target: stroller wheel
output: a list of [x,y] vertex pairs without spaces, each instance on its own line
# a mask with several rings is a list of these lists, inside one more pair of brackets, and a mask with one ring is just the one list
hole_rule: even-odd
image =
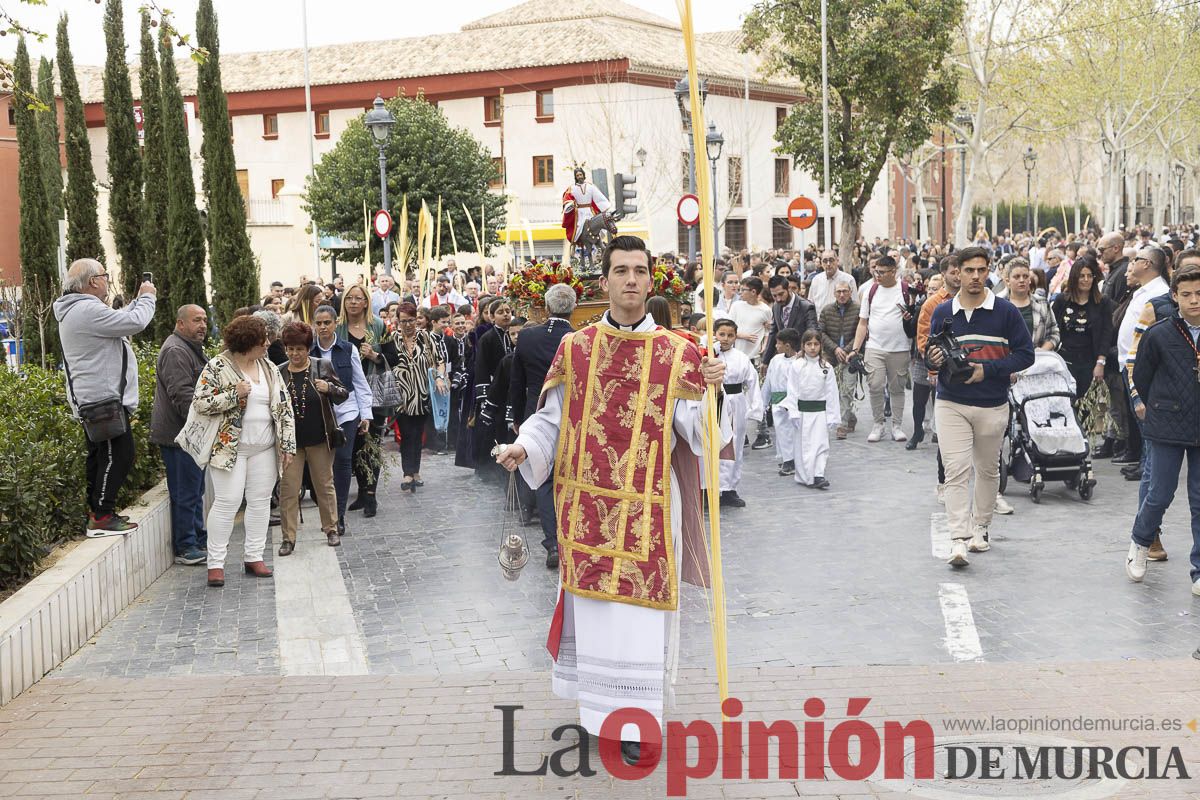
[[1085,501],[1089,501],[1093,496],[1093,486],[1089,481],[1084,481],[1079,486],[1078,490],[1080,498]]

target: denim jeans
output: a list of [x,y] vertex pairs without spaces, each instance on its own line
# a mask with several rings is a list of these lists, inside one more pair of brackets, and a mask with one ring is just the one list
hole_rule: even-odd
[[341,424],[346,440],[344,445],[336,450],[333,467],[333,474],[337,505],[337,521],[344,524],[344,520],[349,490],[353,475],[353,454],[360,420],[358,416]]
[[166,472],[170,501],[174,555],[183,555],[192,549],[207,547],[207,533],[204,520],[204,492],[205,488],[204,471],[181,447],[160,446]]
[[1132,538],[1138,544],[1149,547],[1167,509],[1173,500],[1185,456],[1188,464],[1187,487],[1192,523],[1193,545],[1190,556],[1191,568],[1190,572],[1193,582],[1200,577],[1200,447],[1177,445],[1155,442],[1153,446],[1153,455],[1149,463],[1152,474],[1145,500],[1141,503],[1133,525]]

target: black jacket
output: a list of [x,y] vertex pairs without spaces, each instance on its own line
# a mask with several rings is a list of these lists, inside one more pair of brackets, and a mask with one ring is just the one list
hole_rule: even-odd
[[1197,356],[1188,327],[1177,313],[1152,325],[1140,339],[1133,371],[1133,383],[1146,408],[1143,433],[1145,439],[1166,444],[1186,446],[1200,446],[1200,387],[1197,370]]
[[[1087,311],[1095,321],[1090,330],[1092,342],[1092,350],[1089,357],[1091,361],[1115,347],[1115,330],[1113,322],[1115,307],[1110,299],[1102,295],[1099,304],[1088,303]],[[1069,300],[1065,292],[1056,297],[1050,307],[1059,326],[1060,332],[1065,324],[1064,320]]]
[[510,382],[510,404],[513,410],[513,421],[518,425],[535,412],[546,375],[557,352],[562,339],[574,330],[567,319],[551,318],[547,323],[526,328],[521,331],[516,346]]
[[156,367],[155,390],[150,427],[150,441],[154,444],[175,447],[175,439],[185,424],[198,379],[208,359],[201,346],[172,333],[167,338],[160,349]]
[[1126,272],[1129,262],[1129,258],[1123,257],[1111,265],[1103,286],[1102,293],[1116,304],[1121,302],[1125,295],[1128,286],[1126,276]]
[[816,306],[811,302],[801,297],[793,297],[791,312],[787,319],[783,319],[783,313],[784,305],[777,302],[772,303],[772,310],[773,328],[769,336],[764,356],[764,362],[769,364],[776,352],[776,338],[778,331],[789,328],[802,333],[808,329],[818,330],[818,320]]

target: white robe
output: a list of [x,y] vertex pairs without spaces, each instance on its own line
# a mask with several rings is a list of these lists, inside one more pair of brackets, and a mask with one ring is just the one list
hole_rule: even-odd
[[[839,393],[833,366],[809,356],[803,356],[793,361],[788,372],[787,394],[784,403],[793,425],[793,459],[795,463],[795,481],[810,486],[816,477],[824,477],[829,447],[829,431],[840,423]],[[824,412],[806,412],[797,410],[797,401],[822,401],[826,402]]]
[[569,190],[571,196],[575,203],[575,236],[577,240],[585,224],[595,213],[591,205],[594,203],[601,214],[610,209],[612,204],[596,186],[589,182],[583,184],[572,184]]
[[[455,311],[459,306],[469,303],[468,299],[457,291],[453,289],[444,297],[438,297],[439,305],[450,305]],[[427,309],[433,307],[432,302],[434,295],[431,294],[422,299],[420,307]]]
[[762,386],[762,406],[771,408],[775,427],[775,439],[777,462],[782,463],[793,460],[793,452],[794,426],[783,402],[772,404],[770,400],[772,393],[786,393],[788,389],[788,379],[789,369],[795,359],[778,352],[770,362]]
[[735,459],[731,461],[722,460],[719,465],[721,491],[736,491],[741,480],[743,460],[743,453],[748,420],[762,421],[763,407],[757,371],[748,356],[736,349],[720,351],[718,356],[726,365],[724,385],[742,385],[743,391],[737,394],[725,394],[722,406],[722,415],[732,430]]
[[[662,724],[664,701],[664,674],[677,658],[678,625],[676,612],[648,608],[625,603],[579,597],[562,590],[563,626],[557,661],[553,663],[552,688],[556,696],[579,701],[581,725],[591,734],[598,735],[607,715],[621,708],[634,707],[648,711]],[[539,486],[552,475],[561,420],[564,386],[560,384],[547,391],[542,408],[522,424],[516,443],[524,448],[528,457],[519,469],[528,485]],[[689,446],[695,454],[703,452],[703,402],[691,400],[675,401],[671,446]],[[671,493],[671,522],[675,553],[679,559],[682,518],[679,481],[672,468]],[[639,740],[637,726],[625,725],[620,737],[624,740]],[[648,315],[634,331],[651,332],[657,326]],[[610,324],[606,313],[600,324]]]

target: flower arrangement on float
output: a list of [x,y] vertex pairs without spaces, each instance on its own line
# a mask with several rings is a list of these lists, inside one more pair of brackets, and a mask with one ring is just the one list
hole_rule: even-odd
[[505,295],[516,305],[524,311],[544,308],[544,296],[549,287],[560,284],[570,286],[575,292],[578,300],[589,299],[594,296],[594,291],[577,276],[572,268],[557,261],[535,263],[512,274],[508,279],[505,289]]

